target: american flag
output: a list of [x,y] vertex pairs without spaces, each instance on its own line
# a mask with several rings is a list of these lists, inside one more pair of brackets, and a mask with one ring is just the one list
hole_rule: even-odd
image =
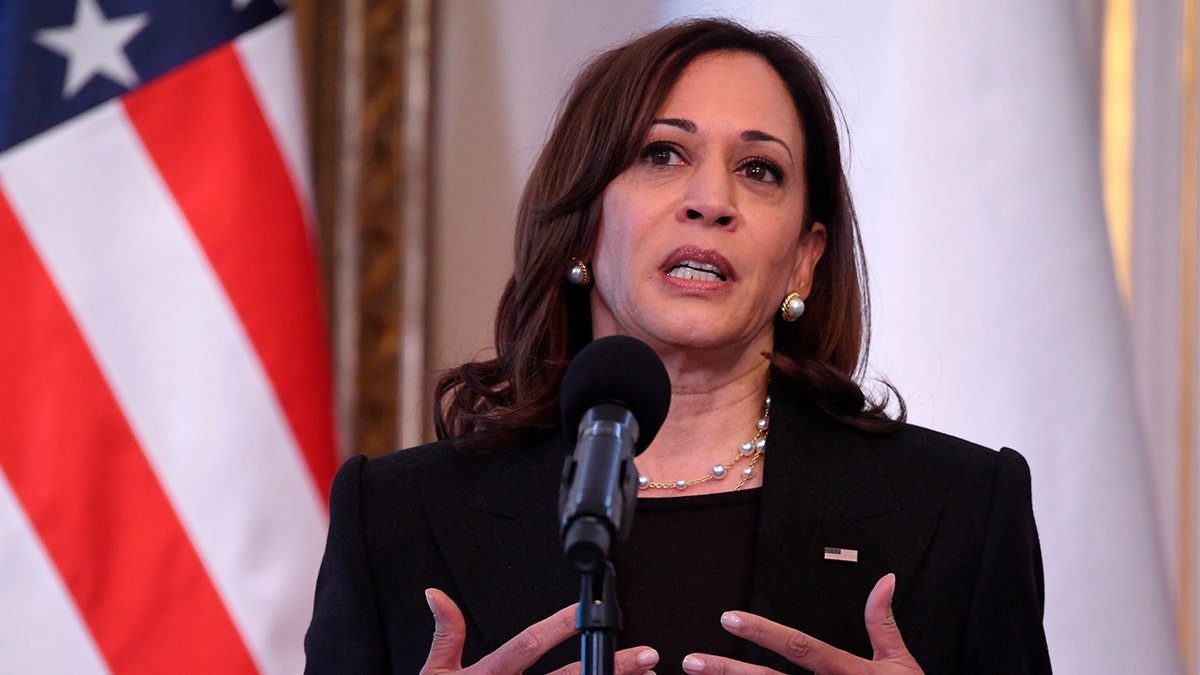
[[63,673],[117,672],[295,673],[303,667],[302,641],[327,524],[326,496],[336,461],[327,343],[321,309],[293,23],[284,7],[270,0],[0,0],[0,497],[0,672]]

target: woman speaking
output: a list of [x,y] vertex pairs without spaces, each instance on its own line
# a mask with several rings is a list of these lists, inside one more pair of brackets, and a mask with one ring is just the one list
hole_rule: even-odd
[[671,407],[654,440],[636,459],[640,490],[631,534],[615,553],[622,620],[616,672],[1042,673],[1050,670],[1042,624],[1043,580],[1026,462],[1013,450],[993,451],[913,425],[887,415],[887,401],[866,396],[858,382],[866,358],[868,302],[860,240],[827,89],[811,58],[787,39],[709,18],[667,26],[600,55],[578,76],[524,190],[518,215],[515,269],[497,311],[494,360],[468,363],[440,378],[435,443],[372,460],[355,457],[340,470],[332,490],[330,531],[306,645],[311,672],[578,672],[574,607],[580,577],[564,560],[559,539],[558,482],[569,445],[559,421],[559,385],[572,358],[594,339],[630,335],[652,347],[670,374]]

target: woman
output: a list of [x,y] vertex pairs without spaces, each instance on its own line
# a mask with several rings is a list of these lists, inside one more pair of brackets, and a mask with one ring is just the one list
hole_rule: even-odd
[[1013,450],[992,451],[886,417],[885,402],[868,400],[854,379],[865,359],[867,301],[858,231],[841,163],[835,119],[821,76],[807,56],[788,40],[716,19],[667,26],[599,56],[580,74],[526,187],[518,217],[516,265],[498,311],[495,360],[466,364],[438,382],[437,443],[374,460],[352,459],[341,469],[332,491],[330,535],[306,646],[314,672],[521,672],[564,668],[578,656],[571,602],[578,594],[578,576],[563,562],[557,531],[558,477],[567,446],[558,423],[558,387],[569,359],[592,339],[619,333],[638,337],[659,353],[671,377],[672,399],[667,421],[637,463],[643,484],[630,540],[615,554],[624,620],[617,672],[763,673],[759,664],[784,672],[1048,672],[1040,555],[1030,504],[1028,467]]

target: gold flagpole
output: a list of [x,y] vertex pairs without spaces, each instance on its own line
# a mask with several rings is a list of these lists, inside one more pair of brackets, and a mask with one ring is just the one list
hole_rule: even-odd
[[1179,492],[1180,496],[1179,529],[1179,623],[1180,643],[1187,671],[1192,672],[1195,658],[1193,589],[1194,541],[1194,424],[1196,348],[1195,342],[1197,263],[1197,88],[1196,74],[1197,0],[1184,0],[1181,49],[1181,98],[1182,102],[1181,137],[1180,258],[1181,269],[1180,352]]
[[1134,111],[1134,54],[1135,32],[1134,0],[1107,0],[1105,8],[1102,65],[1102,148],[1105,208],[1115,271],[1121,298],[1127,310],[1132,310],[1132,171]]

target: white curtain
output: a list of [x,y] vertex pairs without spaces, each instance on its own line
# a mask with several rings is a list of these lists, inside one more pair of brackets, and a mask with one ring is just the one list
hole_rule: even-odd
[[1032,466],[1035,509],[1042,540],[1047,590],[1046,626],[1054,667],[1063,673],[1180,672],[1170,593],[1163,564],[1133,373],[1132,349],[1113,274],[1103,210],[1098,153],[1098,104],[1094,62],[1087,50],[1097,46],[1079,26],[1090,25],[1071,2],[794,2],[667,3],[667,18],[716,12],[791,35],[816,55],[840,100],[849,130],[852,185],[864,231],[875,306],[872,372],[893,381],[907,397],[912,421],[995,447],[1007,445],[1022,451]]
[[[910,404],[910,421],[994,447],[1012,446],[1029,458],[1046,571],[1046,624],[1055,671],[1063,673],[1180,673],[1167,563],[1175,559],[1174,514],[1178,510],[1177,415],[1177,237],[1178,172],[1177,93],[1178,0],[1138,3],[1138,98],[1149,107],[1139,110],[1135,219],[1133,331],[1118,300],[1106,236],[1098,161],[1098,95],[1099,3],[1086,1],[977,3],[923,0],[730,0],[724,3],[669,0],[654,4],[627,0],[607,4],[493,0],[442,4],[440,62],[439,101],[443,134],[435,151],[437,201],[441,214],[434,239],[448,276],[464,266],[462,242],[480,237],[480,221],[497,241],[490,249],[507,251],[516,192],[574,66],[604,47],[672,18],[717,13],[792,36],[814,54],[839,98],[848,131],[851,181],[865,235],[874,303],[873,372],[896,383]],[[432,307],[455,332],[433,337],[434,356],[489,344],[489,312],[472,305],[479,328],[454,314],[462,294],[448,293]],[[504,166],[463,180],[454,166],[475,163],[479,154],[451,143],[455,137],[485,144]],[[508,258],[488,253],[496,281],[470,277],[471,287],[499,288]],[[1159,528],[1154,507],[1155,486],[1167,526]],[[462,114],[488,110],[478,129]]]

